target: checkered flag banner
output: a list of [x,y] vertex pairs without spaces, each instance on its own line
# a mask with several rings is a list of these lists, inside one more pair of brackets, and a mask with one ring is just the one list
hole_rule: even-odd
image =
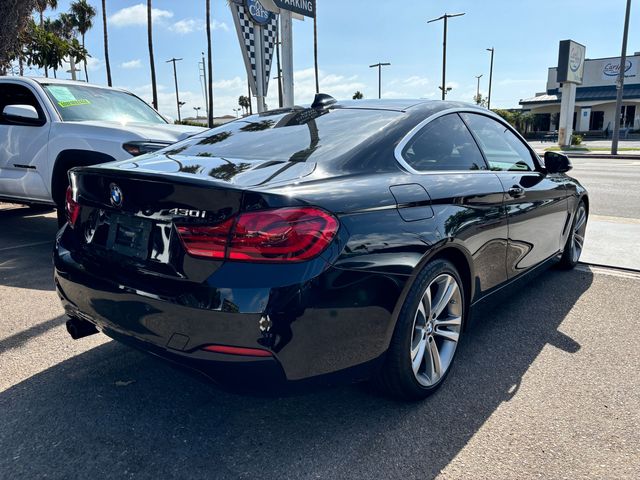
[[278,22],[277,15],[272,15],[267,25],[258,25],[254,23],[248,13],[244,4],[239,2],[229,2],[241,46],[244,45],[243,54],[246,68],[249,75],[251,89],[254,95],[258,96],[257,83],[261,77],[263,82],[262,89],[263,96],[267,97],[268,86],[274,52],[276,47]]

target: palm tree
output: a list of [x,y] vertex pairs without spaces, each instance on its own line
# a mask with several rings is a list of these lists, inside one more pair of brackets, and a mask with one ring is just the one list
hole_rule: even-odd
[[105,61],[107,77],[108,86],[112,86],[112,82],[110,66],[109,58],[108,43],[107,19],[106,10],[106,0],[102,0],[102,13],[103,27],[104,43]]
[[209,103],[208,108],[208,128],[213,128],[213,77],[212,56],[211,33],[211,15],[210,0],[206,0],[206,27],[207,41],[208,63],[208,99]]
[[56,9],[57,7],[57,0],[36,0],[35,4],[35,8],[39,15],[39,21],[40,27],[44,27],[44,15],[43,17],[44,12],[47,8]]
[[352,97],[355,100],[363,99],[364,98],[363,94],[359,91],[356,91]]
[[148,42],[150,65],[151,74],[152,94],[152,104],[157,111],[158,105],[156,78],[153,51],[152,24],[152,0],[147,0],[147,15],[148,37]]
[[[317,31],[317,10],[313,19],[314,35],[314,61],[315,79],[316,93],[319,93],[319,80],[318,57],[318,52]],[[316,7],[317,9],[317,4]]]
[[[85,33],[93,27],[93,18],[96,14],[95,8],[91,5],[87,3],[87,0],[77,0],[70,4],[70,12],[75,18],[77,28],[81,36],[81,44],[84,49],[85,47]],[[87,70],[87,63],[85,59],[84,65],[85,77],[88,84],[89,81]]]
[[[36,0],[35,4],[35,8],[39,15],[39,24],[41,28],[44,28],[44,12],[47,8],[56,9],[57,7],[57,0]],[[48,77],[48,67],[45,63],[45,77],[49,78]]]

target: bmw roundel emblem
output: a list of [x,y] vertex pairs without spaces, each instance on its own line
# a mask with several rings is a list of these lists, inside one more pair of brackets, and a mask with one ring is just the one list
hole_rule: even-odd
[[123,202],[123,195],[121,190],[119,186],[114,183],[110,183],[110,200],[111,204],[115,207],[121,207]]

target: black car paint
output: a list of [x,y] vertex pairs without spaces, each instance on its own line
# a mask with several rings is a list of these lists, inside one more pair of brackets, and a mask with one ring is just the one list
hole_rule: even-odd
[[[375,370],[389,345],[400,306],[416,274],[433,256],[444,255],[455,263],[467,285],[468,305],[478,302],[513,279],[561,253],[577,202],[587,194],[578,182],[563,174],[548,174],[538,158],[538,172],[505,172],[479,171],[410,173],[394,159],[394,150],[404,136],[426,118],[450,110],[464,110],[497,117],[487,111],[451,102],[415,102],[411,103],[349,102],[332,107],[399,110],[398,118],[354,150],[324,163],[265,161],[242,167],[242,161],[199,156],[197,168],[179,156],[180,144],[136,160],[79,169],[71,176],[83,208],[78,226],[59,231],[54,254],[57,288],[68,314],[90,320],[114,338],[125,339],[143,349],[204,371],[217,379],[229,375],[229,365],[244,366],[263,380],[261,365],[277,373],[268,378],[295,381],[347,370],[356,378],[366,378]],[[296,205],[315,205],[335,214],[341,222],[336,240],[321,256],[301,264],[260,264],[200,259],[186,255],[175,235],[174,222],[217,223],[241,211]],[[116,181],[126,195],[121,213],[152,220],[151,255],[147,260],[124,257],[95,242],[88,249],[84,237],[107,227],[114,212],[108,201],[108,184]],[[268,349],[275,357],[259,359],[205,352],[199,348],[210,343]],[[169,210],[176,208],[206,210],[206,219],[176,218]],[[310,149],[321,147],[325,140],[319,131]],[[243,119],[249,124],[264,121],[270,114]],[[514,196],[508,193],[512,186],[522,187]],[[264,318],[268,318],[271,328],[260,328]],[[210,175],[212,169],[225,175]]]

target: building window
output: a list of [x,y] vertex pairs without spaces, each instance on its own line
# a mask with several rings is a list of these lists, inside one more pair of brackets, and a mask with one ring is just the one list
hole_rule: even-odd
[[633,128],[634,124],[636,109],[636,105],[626,105],[622,107],[620,121],[620,126],[623,128]]
[[590,120],[589,129],[591,131],[598,131],[603,129],[604,123],[604,111],[592,111]]

